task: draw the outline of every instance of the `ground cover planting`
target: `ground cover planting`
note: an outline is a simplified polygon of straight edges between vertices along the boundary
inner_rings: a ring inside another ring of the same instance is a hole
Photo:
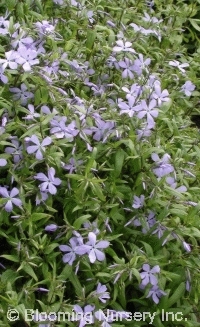
[[[117,327],[122,326],[182,326],[187,327],[200,326],[200,285],[199,281],[200,263],[199,197],[200,157],[198,124],[199,118],[199,70],[198,23],[199,2],[174,1],[60,0],[8,0],[0,3],[0,210],[0,326],[34,326],[44,327],[87,326]],[[189,47],[192,36],[196,41]]]

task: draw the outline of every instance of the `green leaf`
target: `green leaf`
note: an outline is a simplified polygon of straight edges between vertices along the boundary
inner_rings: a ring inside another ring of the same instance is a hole
[[[153,250],[152,247],[147,243],[142,241],[140,242],[144,245],[147,256],[150,258],[154,256]]]
[[[98,196],[98,197],[101,201],[105,201],[106,200],[104,196],[100,185],[94,184],[91,183],[91,186],[94,194]]]
[[[19,262],[19,258],[17,256],[13,255],[1,255],[0,257],[2,257],[6,259],[11,261],[19,263],[17,262]]]
[[[35,213],[31,214],[31,217],[32,221],[36,221],[46,218],[51,218],[49,217],[53,216],[45,213]]]
[[[125,285],[123,282],[119,287],[118,292],[119,290],[118,296],[119,294],[119,299],[120,303],[124,309],[125,307],[126,309],[126,298],[125,289]]]
[[[108,273],[100,272],[96,274],[96,277],[105,277],[110,278],[110,273]]]
[[[195,29],[200,32],[200,26],[196,23],[200,23],[200,20],[198,19],[189,19],[190,22]]]
[[[187,216],[187,212],[183,210],[179,209],[170,209],[170,213],[176,215],[176,216],[181,217]]]
[[[131,270],[133,274],[136,278],[139,284],[141,281],[141,277],[139,271],[135,268],[131,268]]]
[[[7,109],[8,110],[10,110],[12,106],[10,102],[6,101],[5,99],[0,97],[0,106]]]
[[[25,311],[26,309],[24,304],[20,304],[16,306],[15,309],[16,310],[18,311],[20,315],[24,318],[25,316]]]
[[[7,0],[6,3],[8,10],[11,11],[13,10],[16,4],[16,0]]]
[[[73,225],[76,230],[78,230],[84,222],[88,220],[91,216],[90,214],[86,214],[88,215],[84,215],[76,219]]]
[[[123,166],[124,160],[125,154],[124,156],[124,151],[121,149],[119,149],[116,154],[115,159],[115,175],[117,178],[120,174]]]
[[[66,174],[65,176],[72,179],[77,180],[82,180],[85,178],[81,175],[75,174]]]
[[[19,276],[18,276],[17,272],[11,269],[8,269],[2,273],[1,277],[1,281],[4,283],[10,282],[11,284],[16,280],[21,277]]]
[[[86,48],[90,50],[93,48],[96,37],[97,31],[93,29],[88,29],[87,33]]]
[[[57,243],[52,243],[54,244],[47,245],[44,250],[45,255],[46,254],[50,254],[52,252],[54,252],[52,251],[60,245]]]
[[[57,278],[59,279],[57,280],[66,281],[68,278],[72,273],[72,266],[68,265],[66,265],[59,276]]]
[[[22,269],[36,281],[38,281],[38,279],[33,269],[29,264],[25,263],[23,263],[22,266],[23,266]]]
[[[186,289],[185,288],[185,282],[182,282],[177,288],[173,294],[168,300],[168,306],[170,309],[173,304],[174,304],[183,297],[184,294]]]
[[[124,235],[122,234],[115,234],[117,235],[109,236],[107,237],[106,240],[111,241],[121,237],[122,236]]]
[[[97,149],[98,148],[94,147],[91,155],[90,156],[90,157],[86,165],[85,174],[87,175],[90,171],[92,167],[93,169],[93,164],[94,164],[97,153]]]
[[[79,297],[82,293],[82,288],[78,278],[74,273],[74,272],[68,276],[68,278],[73,285],[76,291],[76,293]]]
[[[35,132],[39,129],[38,124],[37,124],[33,126],[28,128],[26,132],[20,137],[20,139],[24,139],[26,136],[30,136],[34,134],[35,134]]]

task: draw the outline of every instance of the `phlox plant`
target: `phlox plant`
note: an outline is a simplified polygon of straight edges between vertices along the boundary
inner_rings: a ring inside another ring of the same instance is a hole
[[[157,327],[178,326],[191,327],[200,325],[200,291],[199,276],[200,270],[199,167],[200,161],[199,132],[189,119],[194,112],[199,113],[199,60],[198,51],[189,54],[183,38],[183,26],[191,14],[184,1],[88,0],[7,0],[0,3],[0,242],[0,322],[2,326],[37,326],[41,327],[88,326],[116,327],[121,326],[146,326],[150,324]],[[59,312],[69,313],[68,319],[58,319]],[[15,321],[10,314],[12,310],[17,310],[18,316]]]

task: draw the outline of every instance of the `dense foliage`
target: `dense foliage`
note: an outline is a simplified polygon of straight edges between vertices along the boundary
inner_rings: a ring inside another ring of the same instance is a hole
[[[87,326],[148,326],[199,326],[200,272],[199,240],[200,236],[199,201],[200,154],[198,129],[191,125],[191,113],[199,113],[199,47],[188,47],[188,40],[193,36],[189,23],[198,31],[196,17],[200,2],[164,1],[70,0],[2,0],[0,6],[0,119],[0,238],[1,244],[0,267],[0,321],[2,326],[38,326],[42,327]],[[60,312],[79,313],[82,317],[63,320],[57,319]],[[27,310],[32,318],[27,321]],[[116,319],[121,312],[123,320]],[[194,37],[198,43],[197,31]],[[105,315],[110,309],[110,316]]]

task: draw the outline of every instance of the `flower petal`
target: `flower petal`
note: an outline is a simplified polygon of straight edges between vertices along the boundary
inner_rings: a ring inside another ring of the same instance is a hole
[[[94,263],[96,260],[96,256],[95,251],[96,250],[92,249],[89,254],[89,259],[91,263]]]
[[[96,242],[96,236],[93,232],[89,232],[88,236],[89,242],[92,246],[95,246]]]
[[[109,246],[110,242],[108,241],[102,241],[104,240],[100,241],[96,244],[95,248],[100,248],[98,249],[107,248]]]
[[[11,200],[10,200],[6,203],[5,207],[4,207],[7,212],[11,212],[13,208],[13,205]]]
[[[47,137],[42,141],[41,146],[46,146],[52,143],[52,141],[51,137]]]
[[[103,261],[105,258],[105,254],[97,249],[95,251],[96,256],[99,261]]]
[[[13,188],[10,193],[10,197],[12,198],[16,196],[18,193],[19,195],[19,190],[17,188]]]

